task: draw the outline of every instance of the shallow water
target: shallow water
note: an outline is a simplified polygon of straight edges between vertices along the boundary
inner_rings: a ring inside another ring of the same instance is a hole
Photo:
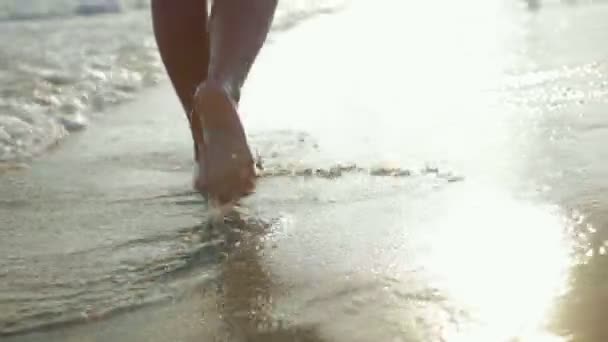
[[[397,0],[384,0],[389,11],[360,4],[301,30],[294,29],[270,44],[250,80],[242,106],[253,146],[260,151],[266,168],[257,194],[243,204],[241,219],[210,227],[200,199],[189,193],[190,142],[173,114],[146,121],[129,111],[150,108],[163,113],[179,106],[167,102],[167,85],[134,107],[126,107],[98,122],[106,134],[76,136],[51,158],[41,160],[28,174],[13,173],[0,184],[0,190],[11,195],[0,203],[1,240],[0,295],[0,334],[23,333],[50,324],[54,329],[6,338],[10,341],[123,340],[138,341],[199,340],[258,341],[605,341],[608,331],[603,322],[606,312],[606,170],[607,47],[603,42],[608,34],[607,5],[564,6],[552,3],[533,12],[502,2],[483,1],[458,4],[435,2],[404,4]],[[115,316],[110,312],[131,310],[152,302],[164,304]],[[89,322],[75,327],[57,328],[68,322]],[[314,51],[302,63],[302,51]]]

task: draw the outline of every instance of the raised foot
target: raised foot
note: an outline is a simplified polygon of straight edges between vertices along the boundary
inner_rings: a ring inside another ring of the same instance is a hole
[[[193,122],[198,121],[199,125],[193,125],[193,129],[201,130],[193,133],[199,150],[199,155],[197,159],[198,168],[194,183],[195,188],[199,191],[206,194],[210,199],[222,204],[233,202],[253,192],[255,187],[255,179],[254,162],[247,142],[245,133],[237,111],[236,104],[222,87],[206,84],[202,84],[198,89],[195,95],[193,118]]]

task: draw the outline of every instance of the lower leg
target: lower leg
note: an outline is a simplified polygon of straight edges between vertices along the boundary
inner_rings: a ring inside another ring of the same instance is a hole
[[[270,28],[278,0],[215,0],[211,12],[209,27],[210,41],[210,56],[208,73],[209,81],[220,85],[226,89],[237,103],[240,98],[240,92],[253,63],[266,39]]]
[[[197,86],[207,78],[209,58],[209,44],[207,34],[207,5],[206,0],[153,0],[151,5],[154,31],[160,54],[168,74],[189,120],[191,125],[197,126],[197,122],[192,122],[190,117],[193,107],[193,97]],[[193,135],[201,131],[200,127],[193,127]],[[198,149],[195,143],[195,159],[198,159]]]

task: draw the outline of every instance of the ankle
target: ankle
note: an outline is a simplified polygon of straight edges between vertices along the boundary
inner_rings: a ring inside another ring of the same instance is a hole
[[[236,87],[229,82],[216,79],[207,79],[198,86],[197,90],[203,88],[211,89],[216,91],[220,91],[226,95],[235,105],[238,105],[241,96],[240,91],[240,87]]]
[[[234,100],[229,90],[227,90],[225,85],[219,82],[209,81],[205,81],[200,84],[197,89],[195,95],[195,105],[200,110],[198,114],[202,121],[203,128],[208,129],[220,129],[226,131],[238,131],[241,125],[240,118],[238,114],[237,104]]]

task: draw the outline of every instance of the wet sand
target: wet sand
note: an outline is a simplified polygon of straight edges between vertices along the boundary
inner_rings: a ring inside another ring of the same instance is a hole
[[[189,192],[191,151],[184,119],[168,85],[154,89],[95,124],[96,128],[70,139],[61,149],[32,165],[32,170],[9,174],[0,185],[0,193],[10,194],[0,207],[0,224],[7,226],[1,246],[0,305],[10,308],[0,318],[0,333],[7,334],[40,323],[36,319],[70,317],[88,323],[2,338],[9,341],[605,341],[608,331],[603,323],[606,276],[604,213],[605,161],[606,55],[608,48],[600,44],[608,29],[604,19],[608,6],[551,7],[532,13],[492,3],[436,7],[436,3],[406,5],[387,0],[384,7],[353,6],[341,13],[318,18],[279,36],[265,49],[244,93],[242,109],[252,145],[263,156],[268,175],[260,179],[258,194],[244,201],[238,218],[210,227],[203,202]],[[113,315],[105,312],[123,308],[129,312]],[[25,320],[10,319],[25,314]]]

